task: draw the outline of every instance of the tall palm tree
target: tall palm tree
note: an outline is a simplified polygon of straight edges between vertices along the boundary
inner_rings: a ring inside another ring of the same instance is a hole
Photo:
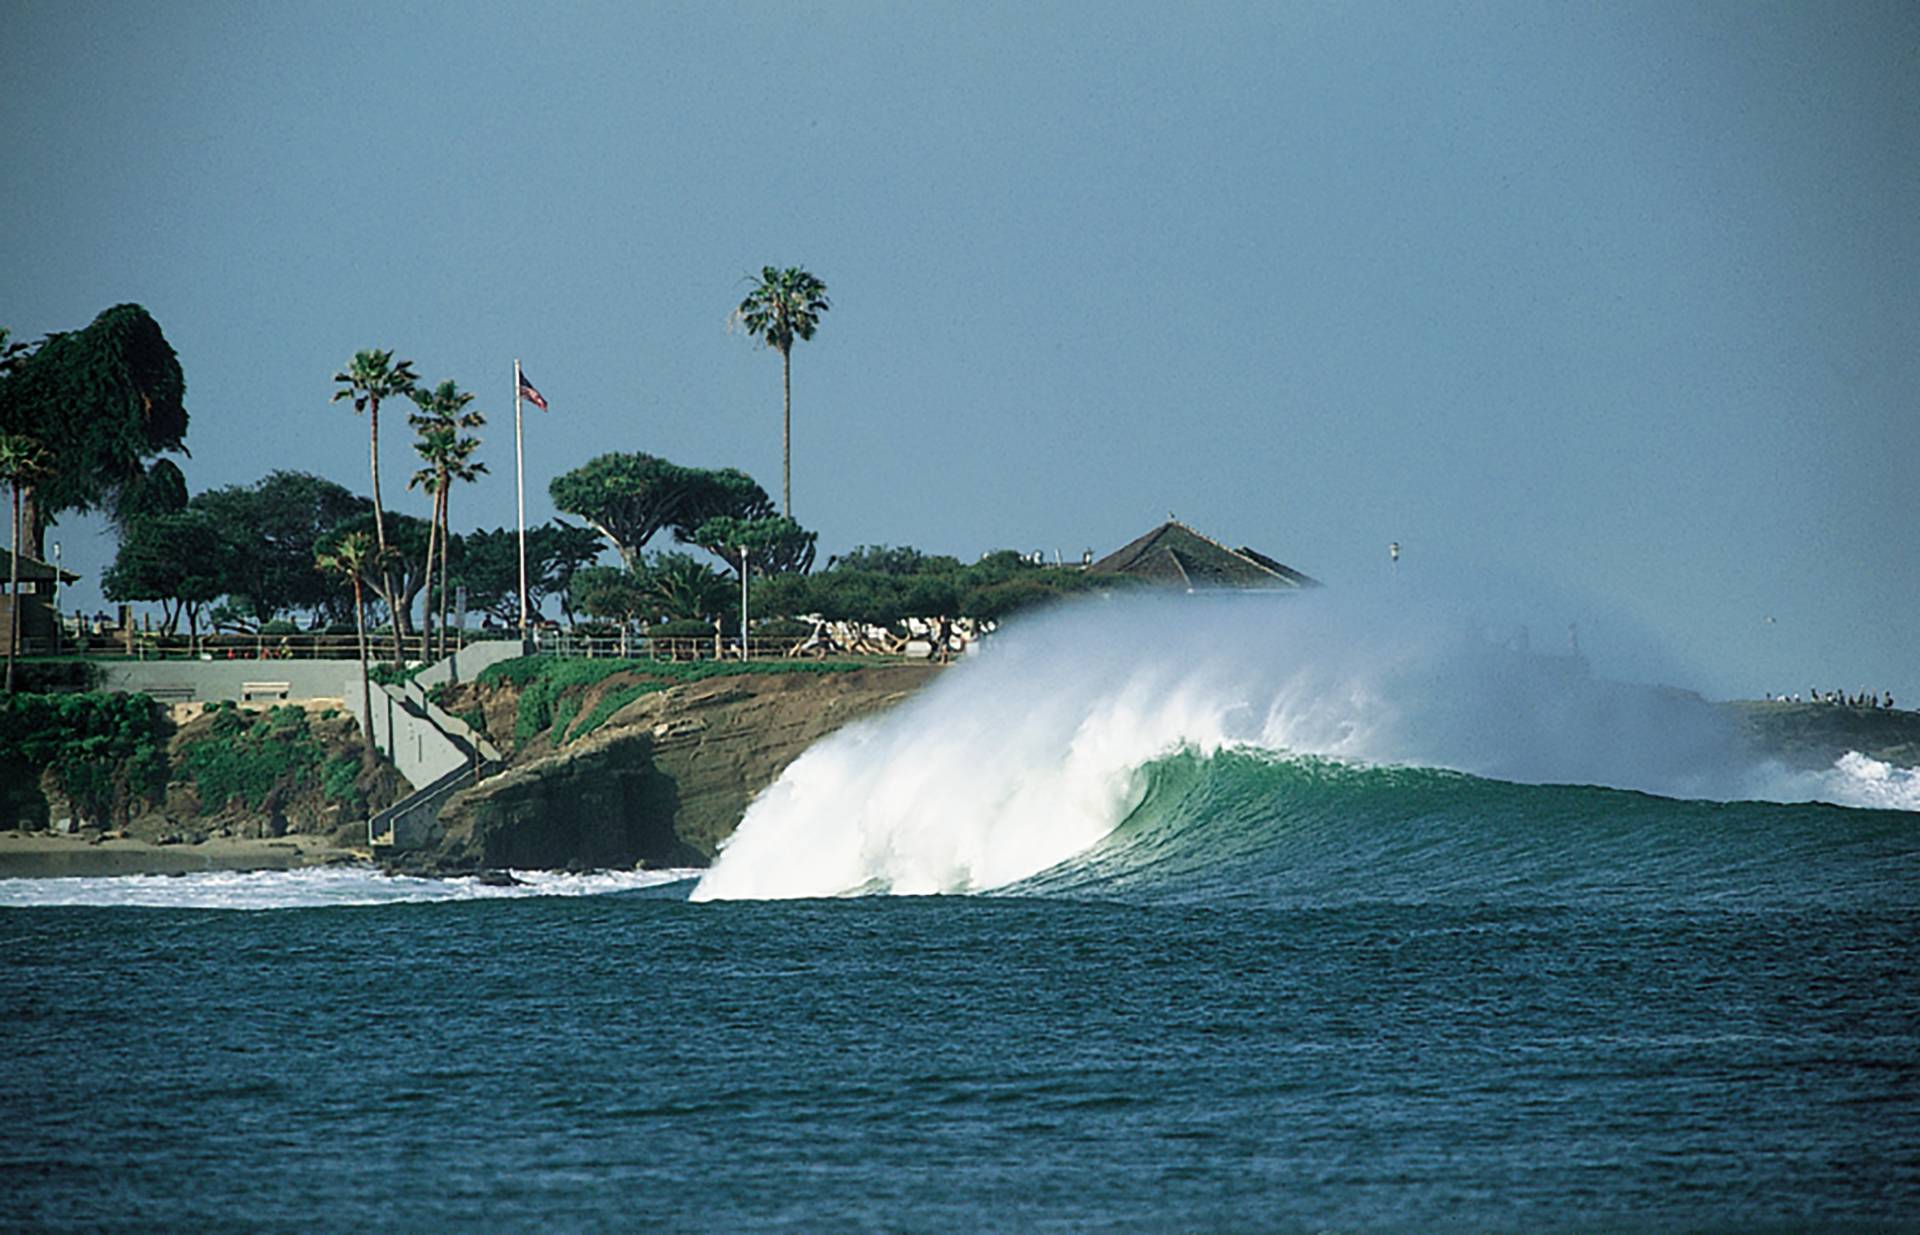
[[[379,408],[382,400],[407,394],[416,388],[418,378],[407,359],[394,362],[392,350],[366,349],[356,352],[346,369],[335,374],[333,380],[342,385],[332,396],[333,402],[351,398],[355,412],[367,411],[370,425],[370,464],[375,530],[382,594],[388,604],[396,663],[405,659],[400,632],[400,607],[392,585],[388,543],[385,535],[379,473]]]
[[[432,506],[424,576],[425,607],[420,641],[422,660],[432,661],[433,578],[436,547],[441,525],[441,513],[444,485],[444,457],[450,446],[453,435],[451,430],[423,429],[413,448],[428,465],[415,471],[409,479],[408,489],[420,488],[431,498]]]
[[[791,414],[791,352],[794,340],[811,340],[818,325],[820,315],[831,308],[825,283],[800,267],[764,267],[759,279],[732,314],[733,320],[742,326],[747,334],[778,350],[783,360],[783,513],[792,517],[790,470]]]
[[[331,552],[321,552],[316,557],[316,567],[321,570],[343,575],[351,582],[354,598],[358,647],[363,693],[363,740],[369,754],[375,751],[372,733],[372,707],[368,666],[369,652],[366,632],[364,598],[362,583],[363,574],[374,557],[374,546],[364,532],[356,532],[343,536]]]
[[[44,449],[37,440],[21,434],[0,434],[0,480],[10,485],[12,500],[12,526],[9,573],[9,589],[10,603],[5,675],[5,691],[10,695],[14,689],[15,663],[20,642],[19,571],[23,490],[48,472],[48,458]]]
[[[429,390],[416,389],[408,393],[418,409],[408,417],[419,436],[414,448],[428,466],[415,474],[409,486],[420,485],[434,498],[434,529],[430,531],[428,551],[425,624],[430,628],[434,619],[432,580],[434,547],[437,541],[440,555],[441,601],[439,608],[442,653],[445,649],[445,621],[447,582],[447,546],[451,531],[447,514],[450,478],[471,481],[487,470],[484,464],[472,462],[471,457],[480,444],[476,437],[460,437],[459,431],[485,425],[485,415],[470,408],[475,396],[460,389],[450,378]],[[423,657],[429,643],[423,638]]]
[[[447,556],[451,537],[449,507],[452,482],[475,483],[480,475],[488,472],[486,464],[472,458],[481,442],[477,437],[468,436],[456,439],[448,458],[440,492],[442,531],[440,540],[441,566],[440,572],[441,584],[439,617],[442,655],[446,655],[446,633],[448,626],[449,573]]]

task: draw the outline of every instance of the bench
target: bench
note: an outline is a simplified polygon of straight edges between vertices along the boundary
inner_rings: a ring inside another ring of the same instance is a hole
[[[241,702],[251,702],[264,699],[285,701],[290,693],[290,683],[285,681],[277,682],[259,681],[257,682],[243,682],[241,689]]]

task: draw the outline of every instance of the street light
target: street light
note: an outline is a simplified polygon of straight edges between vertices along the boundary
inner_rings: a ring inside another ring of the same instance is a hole
[[[740,632],[741,661],[745,662],[749,658],[748,643],[748,548],[742,544],[739,548],[741,559],[741,609]]]

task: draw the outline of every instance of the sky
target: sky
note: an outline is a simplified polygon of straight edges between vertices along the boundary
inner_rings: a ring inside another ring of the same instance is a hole
[[[547,481],[607,450],[744,469],[779,492],[780,359],[727,325],[760,267],[802,265],[827,282],[833,308],[793,356],[794,512],[829,553],[878,542],[970,557],[994,548],[1105,554],[1173,514],[1222,542],[1250,545],[1337,588],[1489,576],[1538,587],[1601,668],[1632,674],[1624,649],[1657,644],[1670,679],[1720,697],[1868,686],[1920,702],[1920,573],[1915,480],[1920,464],[1920,9],[1908,3],[1296,4],[109,4],[13,0],[0,44],[0,320],[22,338],[79,327],[116,302],[145,304],[180,355],[191,419],[183,468],[195,492],[298,468],[368,492],[366,421],[329,398],[355,349],[384,347],[478,394],[491,477],[453,496],[456,528],[513,526],[512,365],[517,356],[551,405],[526,420],[529,521],[551,517]],[[53,533],[90,609],[114,542],[97,519],[68,516]],[[400,416],[383,415],[382,488],[391,507],[425,516]]]

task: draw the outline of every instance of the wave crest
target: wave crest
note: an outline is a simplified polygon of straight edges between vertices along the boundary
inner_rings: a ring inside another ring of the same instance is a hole
[[[1686,692],[1617,685],[1591,677],[1577,658],[1531,655],[1398,606],[1371,611],[1319,597],[1237,597],[1089,602],[1021,623],[902,708],[828,738],[804,754],[753,806],[693,895],[694,900],[837,896],[864,893],[964,893],[1006,887],[1084,853],[1130,818],[1146,798],[1156,762],[1183,750],[1203,762],[1228,749],[1331,758],[1358,765],[1449,769],[1508,782],[1600,785],[1687,798],[1751,797],[1755,771],[1735,756],[1735,732],[1717,708]],[[1912,800],[1905,770],[1837,769],[1852,784],[1881,786],[1875,805]],[[1410,781],[1369,781],[1405,792]]]

